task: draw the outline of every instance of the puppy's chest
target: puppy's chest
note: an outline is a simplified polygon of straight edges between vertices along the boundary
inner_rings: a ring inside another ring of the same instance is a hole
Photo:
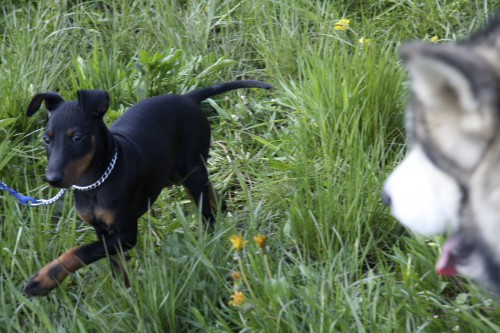
[[[91,200],[86,201],[79,198],[75,195],[75,204],[78,215],[82,220],[96,228],[108,230],[116,223],[116,213],[112,209]]]

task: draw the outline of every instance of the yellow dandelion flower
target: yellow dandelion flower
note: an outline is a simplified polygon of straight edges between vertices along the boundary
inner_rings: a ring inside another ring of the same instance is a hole
[[[342,19],[335,23],[334,29],[337,30],[348,30],[351,20],[347,19]]]
[[[242,276],[240,272],[238,271],[234,271],[231,273],[231,277],[234,281],[239,280],[243,277]]]
[[[242,235],[241,234],[237,235],[235,234],[236,235],[232,235],[229,239],[231,242],[234,248],[237,252],[241,252],[245,246],[248,241],[245,241]]]
[[[437,43],[438,41],[438,36],[434,36],[429,40],[433,43]]]
[[[358,41],[360,45],[366,45],[370,44],[371,40],[372,39],[368,39],[364,37],[363,37],[358,40]]]
[[[243,305],[246,299],[245,295],[240,291],[234,291],[234,293],[230,296],[231,298],[230,302],[229,300],[229,305],[232,306],[237,307]]]
[[[259,235],[255,237],[254,238],[255,242],[258,247],[263,250],[265,250],[266,245],[266,241],[267,239],[265,235]]]

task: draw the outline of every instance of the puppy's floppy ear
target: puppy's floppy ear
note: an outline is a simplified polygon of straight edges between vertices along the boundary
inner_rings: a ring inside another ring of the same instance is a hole
[[[108,93],[106,91],[98,90],[80,90],[77,92],[78,96],[78,102],[80,107],[83,112],[93,117],[102,118],[109,108],[110,102]]]
[[[62,97],[58,94],[54,92],[48,92],[42,93],[36,95],[31,101],[26,112],[27,116],[32,116],[35,112],[39,110],[42,102],[45,101],[45,105],[49,112],[54,110],[64,101]]]

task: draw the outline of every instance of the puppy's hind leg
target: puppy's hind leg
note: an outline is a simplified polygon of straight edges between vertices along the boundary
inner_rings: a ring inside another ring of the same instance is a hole
[[[129,255],[125,253],[120,253],[122,254],[117,254],[109,256],[109,261],[111,268],[113,277],[116,279],[123,279],[124,284],[126,288],[130,288],[131,284],[130,283],[130,279],[125,266],[127,261],[131,258],[130,257]]]
[[[187,193],[200,209],[203,216],[207,221],[210,229],[213,230],[215,221],[215,212],[217,211],[218,205],[215,193],[209,180],[207,171],[204,164],[185,169],[190,171],[183,175],[183,184]]]

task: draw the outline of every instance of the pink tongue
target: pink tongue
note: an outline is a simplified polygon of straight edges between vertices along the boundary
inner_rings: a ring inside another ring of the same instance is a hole
[[[442,252],[437,262],[436,267],[436,271],[439,275],[448,276],[452,276],[458,273],[456,268],[457,260],[456,256],[455,251],[459,244],[460,238],[457,234],[451,236],[443,246]]]

